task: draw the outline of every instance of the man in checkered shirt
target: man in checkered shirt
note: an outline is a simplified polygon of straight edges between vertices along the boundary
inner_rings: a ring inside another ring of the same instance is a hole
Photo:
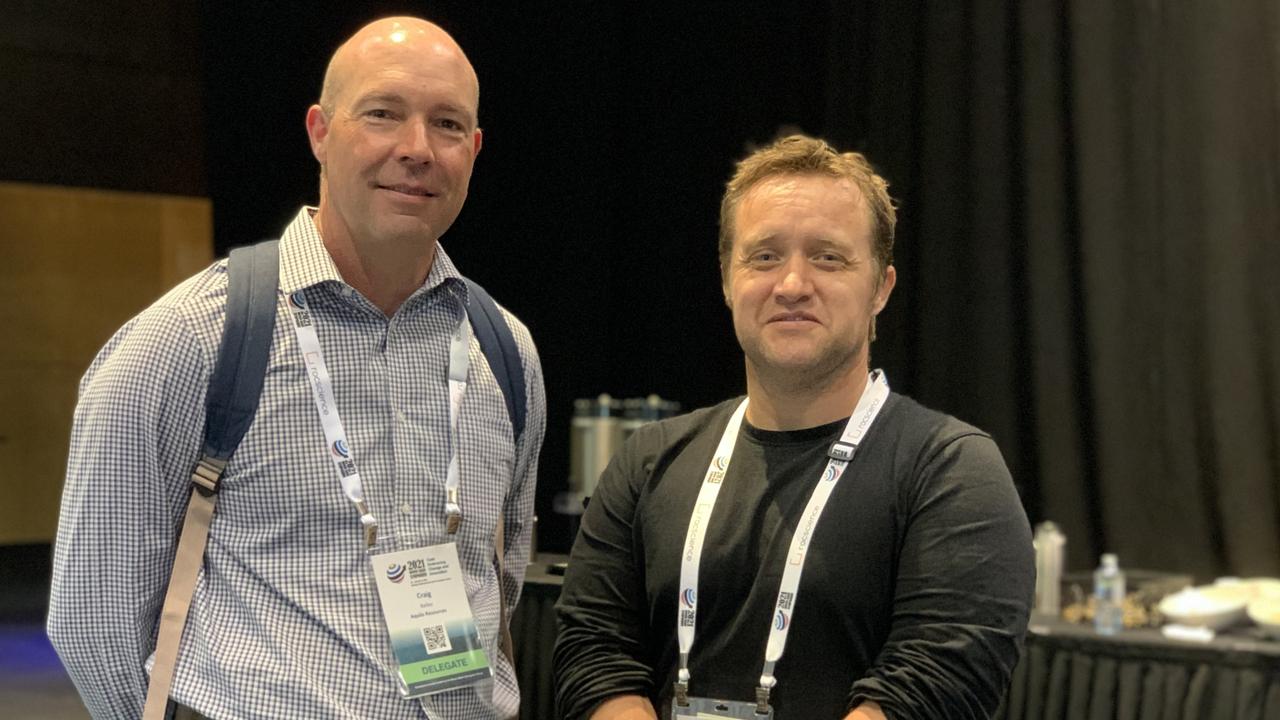
[[[417,699],[402,698],[357,513],[339,485],[287,308],[286,295],[302,291],[313,318],[353,457],[359,466],[369,511],[379,522],[378,553],[450,542],[445,529],[445,480],[449,458],[449,340],[463,319],[469,291],[438,241],[462,208],[482,135],[477,123],[478,81],[462,50],[439,26],[414,18],[386,18],[364,27],[336,51],[328,68],[320,100],[305,115],[311,148],[321,167],[319,206],[302,209],[281,235],[277,319],[259,411],[225,472],[170,694],[182,716],[219,718],[496,718],[516,715],[519,697],[512,664],[499,650],[501,592],[509,612],[518,599],[529,549],[537,457],[545,429],[545,401],[538,357],[526,328],[503,310],[520,351],[527,402],[526,429],[517,441],[494,371],[472,339],[467,386],[457,427],[462,525],[455,536],[466,594],[495,677],[487,682]],[[204,428],[205,399],[225,317],[227,282],[224,260],[178,286],[119,330],[96,358],[80,386],[54,562],[48,633],[92,715],[102,718],[139,718],[145,698],[160,609]],[[502,521],[506,540],[502,579],[495,561],[495,529]]]

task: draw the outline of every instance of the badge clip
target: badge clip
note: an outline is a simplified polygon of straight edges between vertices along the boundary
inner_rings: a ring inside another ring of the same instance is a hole
[[[451,535],[456,534],[462,522],[462,515],[460,506],[458,503],[458,492],[457,488],[447,488],[446,517],[446,532]]]
[[[674,683],[674,689],[675,701],[679,706],[686,707],[689,705],[688,698],[688,682],[679,680]]]
[[[365,543],[367,548],[372,548],[377,544],[378,525],[376,520],[368,510],[366,504],[362,501],[356,501],[357,510],[361,513],[360,517]]]
[[[771,710],[769,703],[770,689],[759,685],[756,689],[756,712],[758,715],[767,716],[771,715]]]

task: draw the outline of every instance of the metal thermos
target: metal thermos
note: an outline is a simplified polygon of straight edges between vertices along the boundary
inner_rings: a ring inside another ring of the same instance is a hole
[[[557,513],[575,517],[583,513],[586,502],[595,491],[602,473],[628,436],[643,424],[674,416],[680,409],[679,403],[663,399],[657,395],[620,401],[607,394],[601,394],[595,399],[575,399],[570,436],[570,463],[568,489],[554,496],[553,508]]]
[[[678,402],[663,399],[654,393],[644,398],[634,398],[623,401],[622,437],[624,441],[638,428],[648,423],[672,417],[678,413],[680,406]]]
[[[1047,521],[1036,526],[1033,541],[1035,553],[1036,578],[1033,611],[1040,614],[1058,616],[1061,611],[1060,593],[1064,559],[1065,537],[1053,522]]]
[[[569,485],[570,494],[580,499],[590,496],[594,491],[600,476],[623,441],[622,421],[619,415],[620,403],[607,394],[601,394],[595,399],[577,399],[574,404],[574,415],[571,422],[570,449],[571,455]]]

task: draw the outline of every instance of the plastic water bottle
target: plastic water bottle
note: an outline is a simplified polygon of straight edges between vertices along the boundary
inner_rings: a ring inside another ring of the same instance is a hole
[[[1125,583],[1125,575],[1118,565],[1118,558],[1114,553],[1102,554],[1100,567],[1094,572],[1095,628],[1099,634],[1112,635],[1123,630],[1123,604],[1126,592]]]

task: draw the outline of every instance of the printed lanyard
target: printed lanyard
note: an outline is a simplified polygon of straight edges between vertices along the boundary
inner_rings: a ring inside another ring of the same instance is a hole
[[[833,443],[828,452],[829,460],[809,500],[792,538],[772,617],[764,664],[757,692],[757,712],[767,713],[769,692],[777,685],[773,671],[784,650],[797,597],[805,560],[814,531],[833,490],[889,395],[889,387],[883,371],[877,370],[870,373],[867,385],[839,440]],[[712,511],[730,462],[748,402],[745,398],[730,419],[707,471],[696,501],[687,532],[681,566],[677,632],[680,664],[675,689],[677,703],[687,704],[689,679],[688,660],[695,636],[698,580],[702,548]]]
[[[367,508],[361,479],[337,409],[332,383],[303,289],[289,295],[289,303],[295,331],[306,368],[306,373],[328,445],[330,455],[345,495],[355,506],[360,516],[366,547],[373,547],[377,541],[378,523]],[[461,511],[458,501],[459,470],[458,465],[458,419],[462,399],[466,389],[468,368],[468,352],[471,336],[471,328],[464,309],[462,319],[450,342],[448,387],[449,391],[450,455],[445,485],[446,493],[446,529],[452,535],[461,523]]]

